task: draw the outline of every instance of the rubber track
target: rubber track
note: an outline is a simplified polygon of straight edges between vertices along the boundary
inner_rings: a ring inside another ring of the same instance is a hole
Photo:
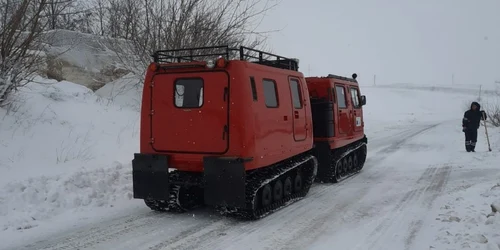
[[[269,167],[257,170],[247,176],[246,185],[246,209],[219,208],[219,212],[226,215],[240,218],[253,220],[261,218],[289,204],[305,197],[313,183],[317,172],[317,161],[315,157],[311,155],[302,155],[278,164],[272,165]],[[303,180],[303,189],[299,192],[293,194],[279,201],[272,203],[268,207],[254,210],[254,201],[258,191],[267,184],[279,178],[290,171],[296,169],[301,169]],[[175,212],[182,213],[195,207],[190,204],[182,204],[183,201],[188,199],[191,194],[183,193],[181,197],[180,189],[184,187],[176,183],[188,183],[194,185],[201,185],[203,179],[181,172],[174,171],[170,173],[170,180],[173,184],[170,187],[170,197],[168,201],[148,200],[144,201],[152,210],[161,211]],[[194,204],[198,206],[203,204]]]
[[[315,157],[311,155],[307,155],[303,156],[299,156],[291,160],[261,170],[248,176],[246,187],[246,209],[242,210],[226,210],[224,214],[244,219],[254,220],[262,218],[271,213],[284,207],[289,204],[305,197],[313,183],[317,172],[318,163]],[[267,184],[279,178],[288,172],[293,170],[298,169],[303,173],[304,183],[302,190],[287,197],[279,201],[275,202],[264,208],[254,210],[254,202],[258,191]]]
[[[366,142],[359,142],[340,150],[335,150],[335,151],[331,153],[331,158],[332,158],[329,171],[327,172],[329,173],[327,177],[321,178],[329,182],[336,183],[346,179],[358,173],[363,168],[365,161],[366,163],[366,157],[365,160],[361,163],[362,162],[359,163],[361,167],[359,169],[355,169],[347,174],[344,174],[344,175],[340,177],[336,176],[336,167],[339,162],[346,156],[353,152],[360,149],[361,147],[366,146]]]

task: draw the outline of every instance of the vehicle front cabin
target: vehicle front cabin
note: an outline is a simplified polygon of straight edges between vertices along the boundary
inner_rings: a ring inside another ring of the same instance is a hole
[[[330,74],[325,77],[307,77],[306,80],[310,96],[313,112],[314,133],[315,141],[330,141],[331,148],[339,148],[359,140],[364,137],[364,121],[362,108],[366,103],[366,97],[360,93],[359,85],[356,79],[357,75],[353,73],[353,78],[349,78]]]

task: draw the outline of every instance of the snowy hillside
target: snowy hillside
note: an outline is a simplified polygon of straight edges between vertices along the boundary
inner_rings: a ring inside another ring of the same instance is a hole
[[[492,203],[500,204],[500,196],[498,163],[500,159],[500,129],[489,128],[493,152],[487,152],[484,128],[480,127],[477,153],[466,153],[460,125],[465,101],[473,100],[478,94],[471,92],[365,86],[361,92],[367,96],[365,111],[366,134],[369,140],[368,164],[359,175],[336,185],[316,184],[304,200],[256,222],[236,222],[204,209],[187,214],[171,215],[151,212],[141,201],[132,199],[131,160],[138,147],[140,91],[135,77],[128,75],[109,84],[95,93],[78,84],[43,80],[28,85],[20,90],[14,103],[8,109],[0,109],[0,249],[76,249],[80,247],[95,249],[159,249],[167,248],[228,249],[278,249],[288,247],[295,249],[331,249],[332,245],[344,249],[375,249],[398,250],[410,245],[416,249],[458,249],[500,249],[500,214],[487,218]]]

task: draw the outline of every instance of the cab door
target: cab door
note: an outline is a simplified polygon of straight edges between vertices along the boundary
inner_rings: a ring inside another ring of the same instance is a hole
[[[350,125],[351,125],[349,110],[347,99],[346,90],[344,86],[339,84],[335,84],[335,88],[336,98],[338,113],[338,120],[337,125],[339,134],[342,135],[348,135],[351,127]]]
[[[229,75],[225,72],[219,72],[195,73],[173,73],[157,74],[154,78],[154,84],[151,95],[151,127],[154,151],[160,152],[215,154],[224,154],[229,148],[229,136],[228,132],[229,124]]]
[[[307,126],[306,111],[303,105],[302,98],[303,100],[302,83],[298,78],[289,78],[289,84],[291,97],[293,114],[292,113],[293,125],[293,133],[295,141],[304,141],[307,137]]]

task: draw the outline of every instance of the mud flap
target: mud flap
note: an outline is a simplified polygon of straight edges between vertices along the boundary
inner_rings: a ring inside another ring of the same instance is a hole
[[[205,203],[210,206],[224,206],[236,208],[241,208],[245,207],[245,180],[246,182],[244,163],[246,160],[240,158],[216,157],[204,157],[204,178],[205,182],[204,195]]]
[[[169,183],[168,160],[168,156],[153,154],[138,154],[136,153],[132,162],[133,192],[134,198],[139,199],[167,200],[169,197]]]

